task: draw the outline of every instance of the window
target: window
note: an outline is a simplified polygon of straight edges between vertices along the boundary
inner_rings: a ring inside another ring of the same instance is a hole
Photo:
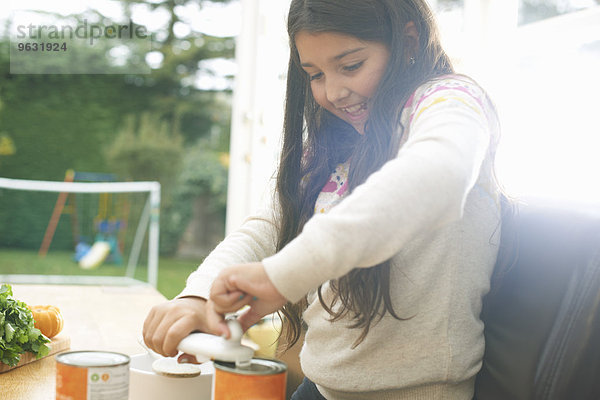
[[[522,198],[542,198],[548,201],[592,205],[600,209],[600,158],[597,154],[600,144],[597,117],[600,86],[600,0],[438,0],[430,2],[436,13],[444,45],[453,60],[458,71],[469,74],[482,83],[492,96],[498,107],[503,127],[503,135],[497,161],[498,176],[510,194]]]

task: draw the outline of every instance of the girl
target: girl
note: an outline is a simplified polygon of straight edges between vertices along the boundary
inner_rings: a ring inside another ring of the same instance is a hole
[[[246,221],[239,230],[226,238],[188,279],[186,288],[178,298],[152,309],[144,325],[144,340],[156,351],[173,357],[179,340],[194,330],[229,335],[222,316],[249,304],[249,310],[238,318],[245,329],[272,311],[282,310],[289,344],[298,340],[303,326],[307,329],[300,357],[305,380],[292,399],[472,399],[475,376],[481,365],[484,347],[483,325],[479,317],[482,296],[488,291],[491,272],[496,259],[500,217],[499,194],[493,178],[493,161],[498,132],[494,109],[483,90],[469,78],[454,74],[449,58],[441,48],[426,0],[292,0],[288,18],[290,49],[283,145],[272,204]]]

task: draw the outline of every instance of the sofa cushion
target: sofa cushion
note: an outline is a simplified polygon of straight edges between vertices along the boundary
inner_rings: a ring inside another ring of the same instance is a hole
[[[486,349],[482,369],[477,377],[476,396],[477,400],[576,399],[596,398],[599,386],[595,377],[599,372],[600,292],[600,216],[592,213],[539,206],[521,206],[513,213],[507,213],[503,220],[501,245],[490,293],[485,297],[482,315],[485,325]]]

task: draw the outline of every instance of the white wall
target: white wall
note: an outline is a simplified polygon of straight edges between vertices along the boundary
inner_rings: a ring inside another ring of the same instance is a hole
[[[499,175],[509,191],[525,199],[534,198],[570,206],[600,209],[600,159],[597,152],[600,147],[600,130],[598,122],[598,94],[600,90],[600,6],[522,26],[518,28],[511,50],[503,53],[503,60],[496,69],[489,68],[490,73],[504,78],[492,80],[503,123],[503,135],[497,161]]]
[[[287,63],[289,54],[288,48],[285,17],[289,6],[289,0],[242,0],[243,14],[241,32],[237,40],[236,58],[240,68],[235,81],[233,102],[226,231],[229,233],[240,225],[248,214],[257,209],[267,194],[268,181],[275,172],[282,130]]]
[[[600,159],[597,155],[600,142],[597,119],[599,101],[595,98],[600,88],[600,6],[594,7],[517,27],[518,0],[465,0],[463,13],[464,25],[459,32],[442,32],[442,38],[452,37],[453,41],[446,46],[457,58],[459,69],[477,79],[491,95],[499,110],[502,127],[502,135],[496,163],[498,177],[508,193],[524,201],[541,201],[569,207],[582,207],[600,210]]]

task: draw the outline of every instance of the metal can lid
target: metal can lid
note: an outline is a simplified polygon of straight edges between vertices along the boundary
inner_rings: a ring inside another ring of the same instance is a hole
[[[216,369],[242,375],[272,375],[282,373],[288,370],[284,362],[277,360],[257,358],[253,358],[247,366],[236,366],[235,363],[216,361],[214,363]]]
[[[83,367],[107,367],[124,365],[129,364],[130,360],[129,356],[120,353],[101,351],[73,351],[59,354],[55,357],[57,362],[68,365]]]

